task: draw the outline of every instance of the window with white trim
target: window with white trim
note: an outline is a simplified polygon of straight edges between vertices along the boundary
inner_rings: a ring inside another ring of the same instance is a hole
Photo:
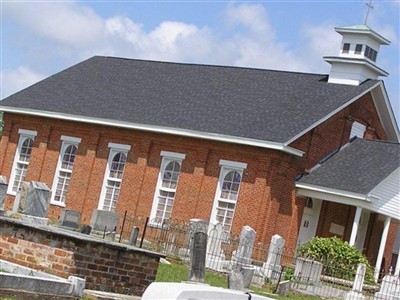
[[[361,138],[361,140],[364,136],[365,130],[366,130],[366,126],[356,121],[354,121],[352,125],[352,127],[350,135],[350,139],[351,139],[356,136],[357,138]]]
[[[162,160],[155,193],[151,212],[150,216],[150,220],[154,223],[158,224],[162,222],[171,218],[172,211],[177,188],[181,167],[182,161],[185,157],[185,154],[163,151],[161,151]]]
[[[59,157],[53,181],[52,190],[51,204],[65,206],[66,196],[71,178],[74,164],[77,152],[78,145],[82,139],[73,137],[65,136],[61,136],[62,143]]]
[[[127,161],[127,155],[129,150],[131,146],[122,144],[109,143],[110,151],[105,173],[103,183],[99,204],[99,209],[109,211],[114,211],[116,207],[119,198],[120,190],[122,182],[124,169]]]
[[[18,145],[14,159],[13,165],[10,177],[10,181],[8,187],[7,193],[12,195],[16,195],[25,179],[31,156],[34,139],[38,133],[35,131],[21,129],[17,132],[20,134]]]
[[[210,220],[211,224],[221,223],[226,231],[230,231],[232,226],[235,211],[239,195],[241,182],[242,182],[243,170],[247,167],[246,163],[233,162],[233,161],[220,160],[221,171],[217,188],[213,207]]]

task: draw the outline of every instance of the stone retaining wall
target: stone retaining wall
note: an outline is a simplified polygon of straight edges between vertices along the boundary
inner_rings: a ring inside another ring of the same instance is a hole
[[[24,266],[66,278],[72,275],[86,279],[86,289],[90,289],[141,296],[149,284],[155,280],[160,257],[165,257],[158,253],[148,251],[127,245],[111,242],[56,227],[32,224],[18,220],[0,217],[0,258]]]

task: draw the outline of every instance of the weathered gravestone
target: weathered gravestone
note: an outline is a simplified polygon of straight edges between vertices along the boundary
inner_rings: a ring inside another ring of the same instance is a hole
[[[295,270],[294,273],[294,277],[299,283],[303,283],[312,284],[315,286],[320,286],[321,284],[321,276],[323,267],[322,263],[308,259],[299,257],[296,260]]]
[[[182,257],[187,262],[190,258],[189,259],[190,254],[191,244],[193,240],[195,231],[196,232],[203,232],[207,234],[208,228],[208,222],[204,220],[198,219],[190,219],[187,237],[186,238],[185,247],[180,249],[179,252],[179,256]]]
[[[281,272],[281,267],[280,263],[285,244],[285,241],[280,235],[276,234],[272,237],[270,244],[268,252],[267,260],[266,261],[263,265],[264,271],[265,269],[264,276],[271,279],[274,278],[274,279],[278,278]]]
[[[83,234],[90,235],[92,229],[90,225],[85,224],[85,226],[84,224],[81,230],[82,235]]]
[[[379,291],[380,292],[375,293],[374,298],[374,300],[400,300],[400,277],[397,275],[385,275],[381,283],[381,287]]]
[[[115,212],[96,209],[96,210],[93,211],[90,223],[90,227],[94,230],[99,231],[107,231],[111,232],[117,228],[118,227],[119,219],[119,215]]]
[[[356,275],[353,284],[352,290],[345,295],[345,300],[364,300],[366,299],[364,295],[362,293],[363,286],[366,270],[366,265],[361,263],[359,263],[357,268]]]
[[[29,182],[23,182],[21,185],[21,186],[15,197],[12,212],[13,214],[20,213],[22,213],[25,208],[25,206],[29,190]]]
[[[244,288],[244,282],[243,275],[239,269],[238,268],[234,268],[228,275],[228,288],[230,289],[239,290],[243,290]]]
[[[207,244],[207,233],[200,231],[195,231],[193,237],[193,241],[191,242],[190,255],[190,260],[189,281],[194,282],[203,283],[205,278],[205,264]]]
[[[242,265],[251,264],[251,259],[256,233],[252,227],[245,225],[247,226],[243,226],[241,233],[238,247],[235,254],[235,257],[237,261],[238,265]]]
[[[60,221],[60,225],[63,226],[75,229],[79,228],[81,216],[80,212],[74,210],[64,209],[63,209],[61,213]]]
[[[132,229],[129,240],[129,244],[134,246],[136,245],[139,233],[139,227],[135,226],[133,226]]]
[[[215,224],[209,231],[208,235],[207,252],[206,263],[206,267],[218,271],[222,272],[226,268],[226,264],[225,255],[221,247],[222,242],[227,241],[229,234],[225,231],[223,225],[220,223]]]
[[[247,226],[243,226],[240,237],[239,244],[234,257],[236,263],[233,267],[231,273],[237,272],[238,269],[242,275],[243,285],[244,289],[249,287],[253,277],[255,271],[255,267],[251,265],[251,260],[253,248],[256,232],[251,227],[246,225]],[[233,273],[232,276],[236,276]]]
[[[26,194],[24,192],[23,196],[27,195],[24,200],[21,193],[20,203],[25,202],[22,212],[23,214],[36,217],[42,218],[46,218],[48,213],[48,209],[50,204],[51,191],[50,190],[45,183],[33,181],[28,183],[28,188]]]
[[[5,206],[5,198],[8,186],[7,181],[5,176],[0,176],[0,211],[3,211]]]

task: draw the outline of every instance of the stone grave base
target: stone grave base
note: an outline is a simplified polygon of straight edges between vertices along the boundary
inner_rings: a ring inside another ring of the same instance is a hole
[[[49,219],[47,218],[36,217],[34,216],[24,214],[20,214],[20,220],[23,221],[35,224],[43,225],[47,225]]]

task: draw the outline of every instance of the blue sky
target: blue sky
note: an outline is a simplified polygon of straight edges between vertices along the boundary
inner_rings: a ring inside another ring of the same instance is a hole
[[[334,31],[335,26],[363,24],[367,10],[365,1],[189,1],[37,1],[0,0],[1,4],[1,99],[40,80],[94,55],[105,55],[156,60],[251,67],[318,73],[329,73],[330,65],[323,60],[322,56],[337,55],[339,51],[341,36]],[[399,124],[400,117],[399,72],[400,6],[399,1],[373,1],[374,9],[370,10],[367,25],[393,42],[390,46],[382,46],[377,61],[378,66],[391,73],[384,81]]]

